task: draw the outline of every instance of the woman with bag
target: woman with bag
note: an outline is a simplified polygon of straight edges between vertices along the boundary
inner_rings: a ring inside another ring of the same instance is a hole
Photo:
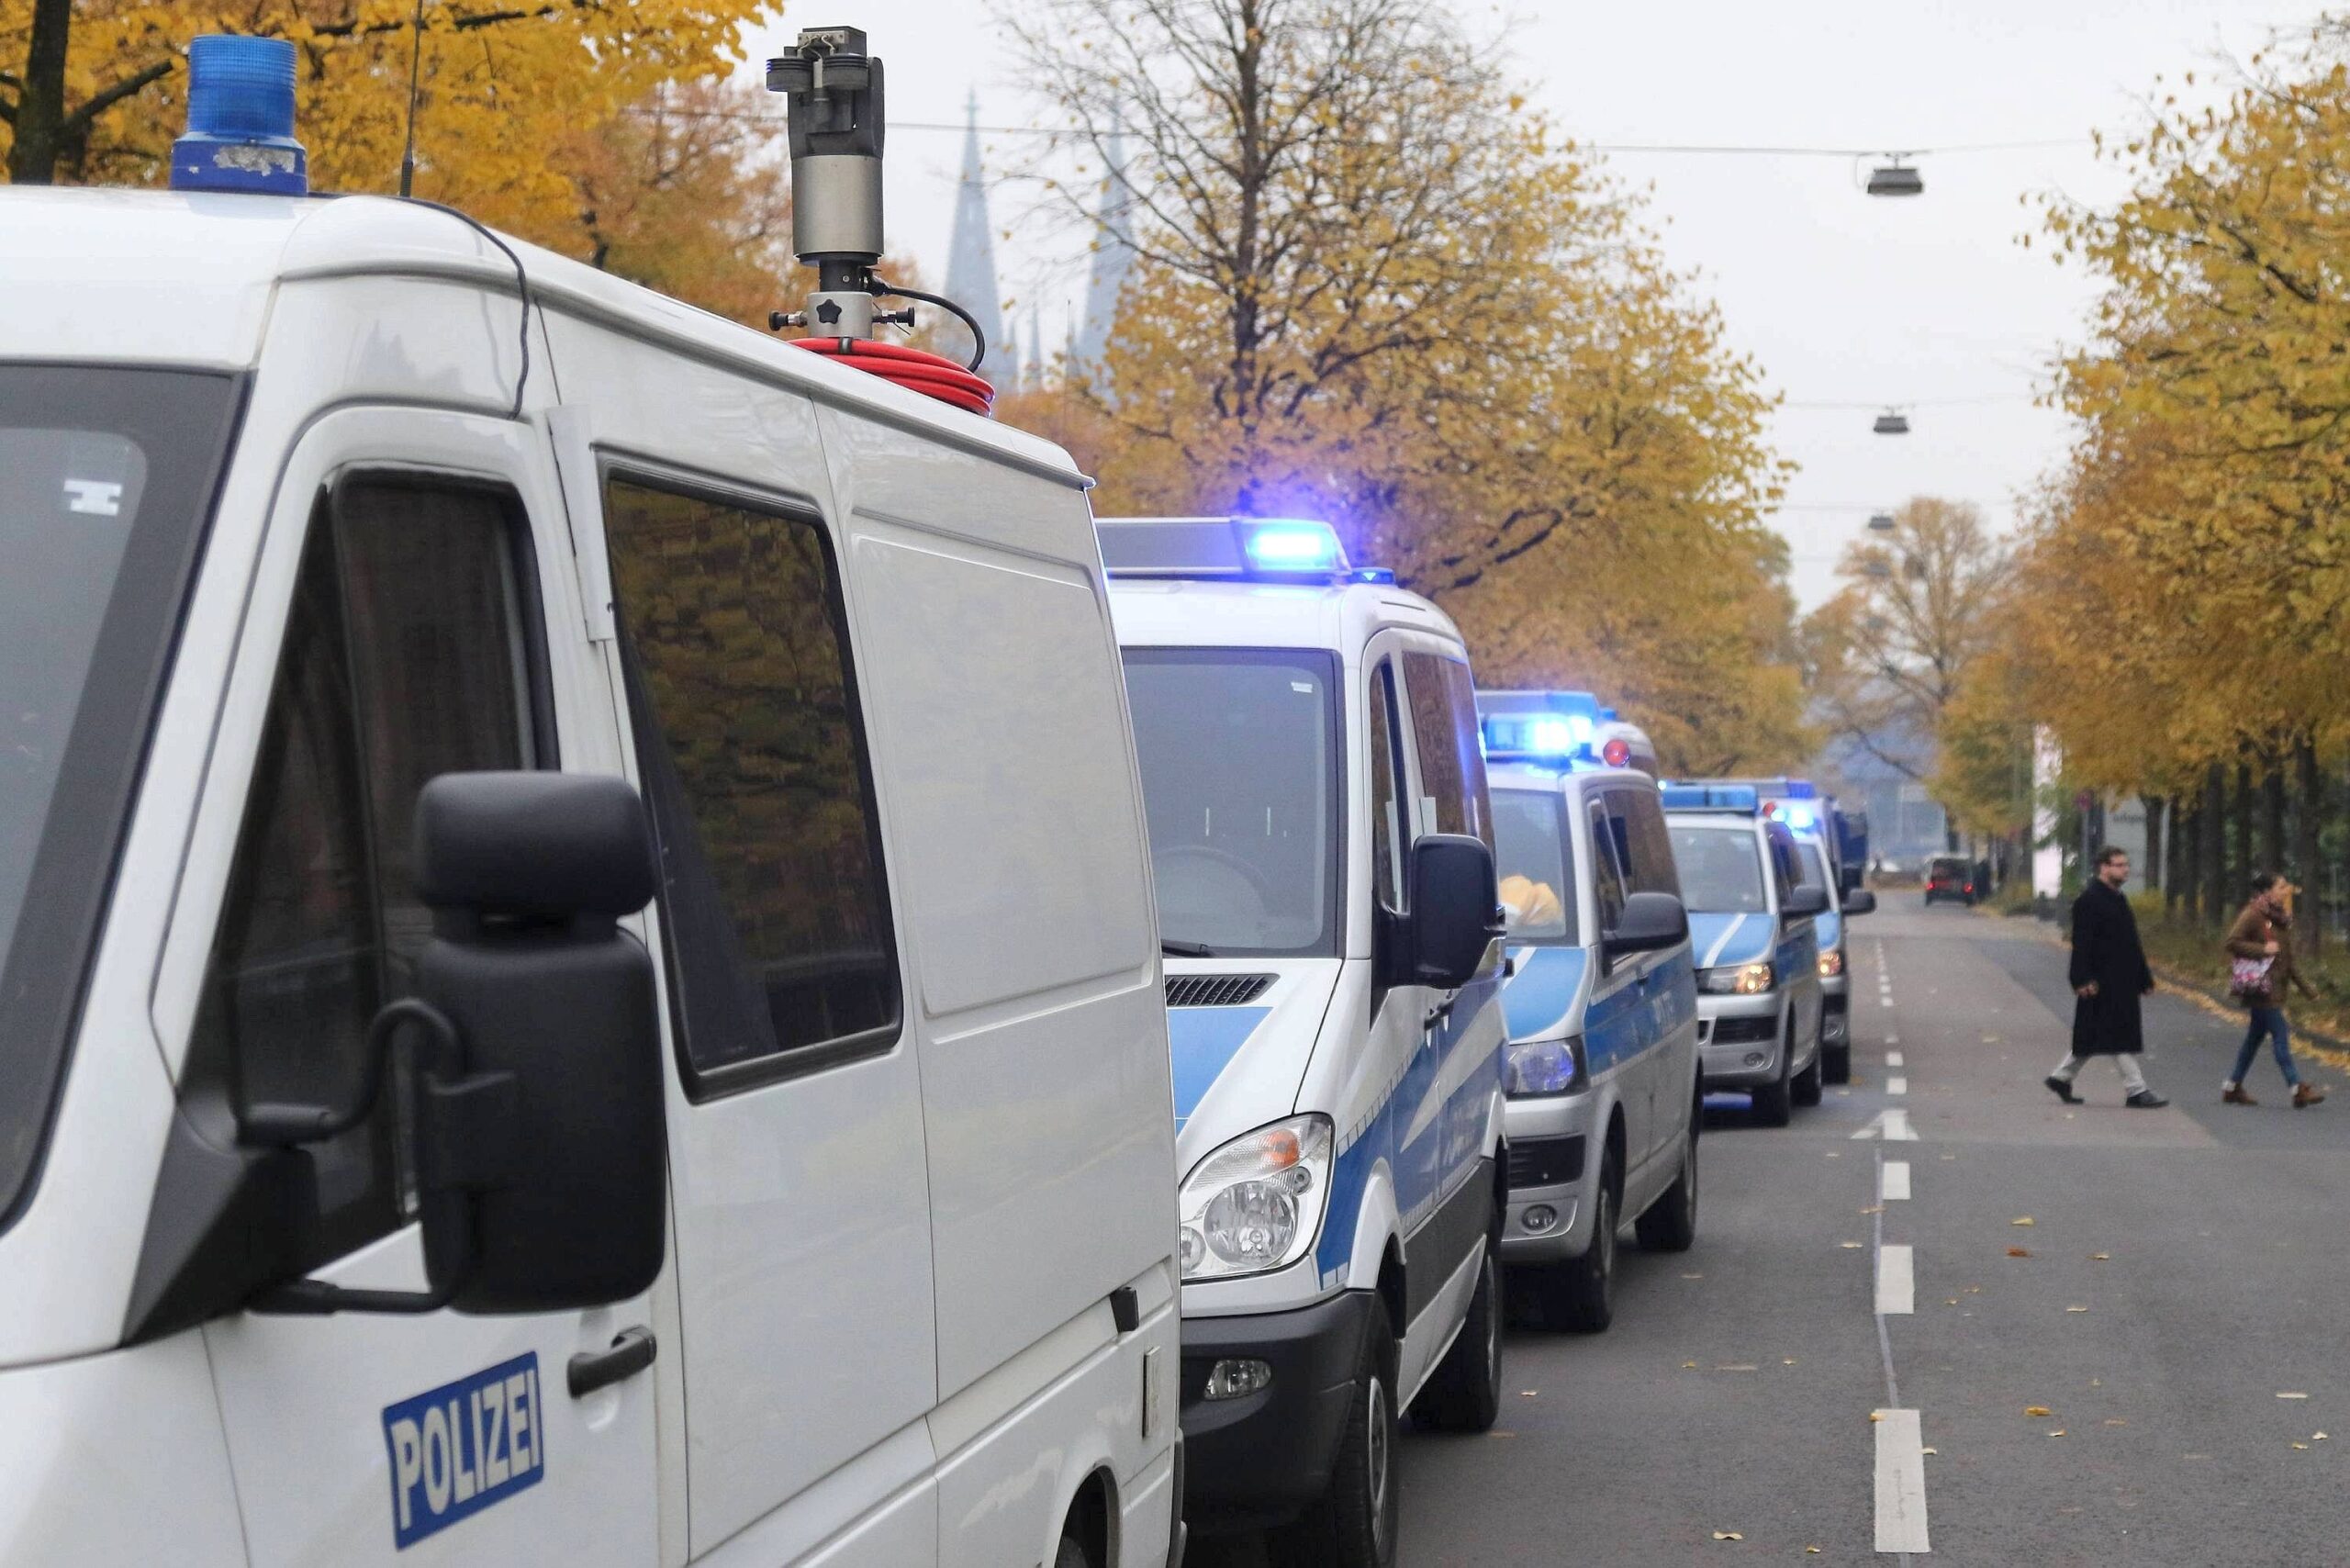
[[[2316,994],[2295,969],[2290,936],[2292,885],[2279,874],[2262,871],[2252,879],[2252,896],[2230,931],[2225,945],[2231,958],[2231,993],[2249,1008],[2249,1028],[2221,1096],[2224,1103],[2250,1106],[2258,1103],[2242,1087],[2264,1035],[2268,1038],[2297,1109],[2321,1103],[2326,1094],[2301,1081],[2291,1053],[2289,1027],[2282,1009],[2286,985],[2297,985],[2305,997]]]

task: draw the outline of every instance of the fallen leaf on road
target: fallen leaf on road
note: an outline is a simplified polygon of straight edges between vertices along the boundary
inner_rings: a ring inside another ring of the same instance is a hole
[[[2292,1400],[2304,1400],[2310,1397],[2307,1393],[2301,1392],[2278,1392],[2276,1396],[2280,1399]]]
[[[1697,1368],[1699,1363],[1694,1361],[1689,1361],[1682,1363],[1683,1370],[1694,1370]]]
[[[1743,1541],[1742,1532],[1716,1530],[1713,1534],[1713,1539],[1718,1541]]]
[[[1946,1305],[1955,1306],[1960,1305],[1959,1298],[1947,1298]]]
[[[1841,1151],[1828,1151],[1825,1157],[1830,1159],[1836,1159],[1841,1158]]]
[[[2105,1419],[2103,1424],[2108,1427],[2119,1427],[2127,1426],[2126,1418],[2110,1417]]]
[[[2024,1408],[2024,1415],[2028,1417],[2037,1418],[2050,1417],[2053,1413],[2053,1409],[2042,1406],[2030,1406]]]
[[[2313,1434],[2312,1438],[2312,1441],[2320,1441],[2328,1440],[2328,1434],[2324,1432],[2321,1431]]]
[[[1718,1372],[1753,1372],[1759,1370],[1756,1364],[1718,1364],[1714,1370]]]
[[[2068,1305],[2065,1310],[2069,1314],[2087,1314],[2090,1309],[2086,1305]]]
[[[1679,1276],[1685,1281],[1692,1281],[1702,1280],[1704,1276],[1701,1272],[1686,1272]]]
[[[2025,1215],[2011,1220],[2011,1226],[2031,1226],[2035,1225],[2035,1221],[2032,1216]]]
[[[2046,1435],[2051,1438],[2059,1438],[2068,1435],[2065,1429],[2060,1428],[2049,1431]]]
[[[2102,1387],[2101,1379],[2096,1378],[2092,1378],[2088,1385],[2093,1388]]]
[[[1923,1455],[1938,1455],[1938,1449],[1930,1446],[1923,1446],[1920,1450]]]
[[[1807,1554],[1820,1554],[1823,1549],[1818,1545],[1807,1545],[1806,1551]]]
[[[1858,1211],[1861,1215],[1869,1215],[1881,1214],[1885,1212],[1886,1205],[1878,1204],[1862,1208]]]
[[[2006,1255],[2011,1258],[2028,1258],[2031,1256],[2028,1249],[2018,1246],[2011,1246],[2006,1249]]]
[[[2091,1254],[2091,1260],[2102,1261],[2110,1260],[2110,1254],[2102,1252]]]
[[[2295,1450],[2307,1450],[2311,1446],[2308,1443],[2300,1441],[2293,1441],[2290,1446]]]
[[[1844,1241],[1840,1243],[1840,1247],[1844,1249],[1860,1249],[1864,1244],[1855,1241]]]
[[[1519,1390],[1519,1396],[1527,1398],[1538,1397],[1539,1390]]]
[[[1981,1287],[1969,1285],[1966,1289],[1966,1294],[1982,1294]]]
[[[1873,1424],[1881,1423],[1883,1419],[1883,1411],[1871,1411],[1868,1419]]]
[[[1790,1366],[1797,1364],[1796,1361],[1792,1358],[1783,1358],[1783,1364]]]

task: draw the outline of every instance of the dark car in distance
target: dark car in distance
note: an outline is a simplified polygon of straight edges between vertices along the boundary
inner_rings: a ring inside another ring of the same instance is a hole
[[[1972,907],[1980,896],[1975,867],[1962,857],[1937,857],[1929,863],[1924,881],[1924,902],[1929,907],[1940,900],[1951,900]]]

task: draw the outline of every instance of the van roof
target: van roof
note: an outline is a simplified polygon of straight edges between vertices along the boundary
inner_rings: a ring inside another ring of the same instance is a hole
[[[1159,578],[1113,578],[1110,594],[1118,639],[1122,645],[1325,648],[1351,656],[1378,631],[1394,626],[1420,630],[1466,647],[1453,622],[1429,600],[1391,585],[1357,583],[1300,584]]]
[[[364,195],[332,199],[92,188],[0,187],[0,359],[246,369],[258,361],[277,286],[295,281],[374,276],[446,279],[513,294],[515,266],[467,222],[425,205]],[[543,308],[592,319],[653,343],[779,386],[1078,479],[1074,463],[1053,442],[960,411],[528,242],[502,236],[523,262],[532,299]]]

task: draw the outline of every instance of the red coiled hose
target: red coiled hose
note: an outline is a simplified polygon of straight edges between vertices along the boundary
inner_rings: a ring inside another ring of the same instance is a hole
[[[856,368],[983,417],[990,416],[994,387],[985,378],[948,359],[931,353],[901,345],[850,338],[810,337],[788,341],[809,352],[839,358]]]

